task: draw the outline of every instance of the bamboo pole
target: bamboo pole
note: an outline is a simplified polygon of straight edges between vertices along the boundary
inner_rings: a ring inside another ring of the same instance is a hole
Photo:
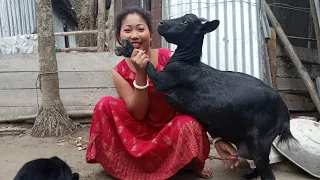
[[[98,32],[98,30],[89,30],[85,31],[78,31],[62,32],[55,32],[54,35],[57,36],[66,36],[70,35],[85,34],[97,34]]]
[[[316,38],[317,40],[318,58],[319,56],[318,60],[318,63],[320,63],[320,27],[319,27],[320,25],[318,19],[317,13],[316,11],[315,0],[309,0],[310,4],[311,14],[312,14],[314,26]]]
[[[72,51],[85,52],[97,52],[97,46],[93,46],[95,47],[83,47],[67,48],[61,48],[57,51],[62,52],[68,52]]]
[[[293,63],[302,79],[310,94],[311,98],[316,106],[319,113],[320,113],[320,102],[318,94],[315,86],[306,69],[301,62],[294,50],[292,45],[286,36],[286,35],[280,25],[270,8],[268,4],[263,0],[263,3],[266,9],[268,19],[276,31],[277,35],[284,46],[284,48],[289,57]]]
[[[106,34],[106,30],[105,26],[106,22],[106,0],[98,0],[98,27],[97,44],[97,51],[100,52],[104,51],[105,50]]]

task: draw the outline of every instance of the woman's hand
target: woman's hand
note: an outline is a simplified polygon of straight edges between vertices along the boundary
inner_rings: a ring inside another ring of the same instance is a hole
[[[215,147],[217,151],[224,163],[226,168],[227,168],[229,164],[231,169],[238,166],[239,165],[239,161],[237,156],[236,153],[236,149],[229,143],[222,140],[218,140],[215,144]]]
[[[147,72],[145,71],[146,65],[149,60],[149,58],[147,54],[145,54],[145,51],[137,49],[134,49],[133,51],[130,59],[134,66],[138,74],[139,73],[143,73]]]

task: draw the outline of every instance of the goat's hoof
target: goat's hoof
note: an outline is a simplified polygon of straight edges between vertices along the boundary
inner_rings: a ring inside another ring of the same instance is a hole
[[[250,174],[244,174],[246,175],[242,175],[240,179],[241,180],[252,180],[257,178],[252,178]]]
[[[255,169],[250,173],[242,175],[241,180],[250,180],[257,179],[259,176],[258,171]]]

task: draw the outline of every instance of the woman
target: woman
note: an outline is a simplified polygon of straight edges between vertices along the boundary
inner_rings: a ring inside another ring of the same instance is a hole
[[[168,49],[151,49],[150,44],[152,35],[151,18],[149,13],[139,8],[129,8],[122,11],[115,19],[115,32],[118,42],[123,38],[127,39],[134,45],[135,49],[132,54],[131,58],[124,59],[116,65],[112,71],[112,76],[117,92],[121,98],[107,96],[102,98],[95,107],[90,132],[90,139],[85,160],[89,163],[99,163],[111,175],[120,179],[150,179],[154,180],[161,179],[167,179],[182,169],[188,169],[193,171],[197,175],[203,178],[208,178],[212,175],[210,169],[204,166],[210,150],[210,144],[206,132],[196,120],[189,116],[177,113],[167,104],[164,95],[156,91],[152,83],[148,78],[145,69],[146,63],[149,61],[155,66],[158,71],[162,70],[168,61],[173,52]],[[222,159],[235,157],[235,149],[228,143],[220,139],[216,139],[215,146]],[[238,165],[238,160],[230,160],[231,169]]]

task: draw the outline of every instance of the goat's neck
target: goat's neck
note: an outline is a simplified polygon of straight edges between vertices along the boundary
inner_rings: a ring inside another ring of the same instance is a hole
[[[188,62],[200,62],[202,53],[202,47],[203,41],[199,42],[197,42],[197,43],[186,46],[177,46],[177,48],[171,58],[171,60],[185,61]]]

